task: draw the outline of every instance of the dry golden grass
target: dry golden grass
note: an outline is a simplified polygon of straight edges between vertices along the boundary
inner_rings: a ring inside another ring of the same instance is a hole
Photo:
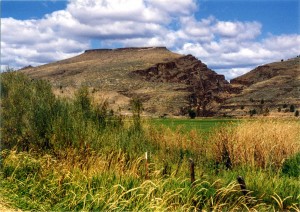
[[[296,121],[289,121],[269,119],[260,119],[262,120],[245,121],[233,127],[225,127],[217,131],[211,138],[213,142],[212,148],[212,152],[216,160],[222,163],[226,154],[230,159],[233,166],[240,165],[248,165],[252,167],[258,166],[262,168],[273,167],[279,168],[286,158],[300,151],[300,124]]]
[[[175,131],[169,128],[165,127],[159,128],[152,125],[153,126],[146,124],[148,123],[144,123],[144,127],[145,133],[147,137],[151,138],[150,140],[157,146],[158,146],[163,149],[167,149],[171,151],[180,150],[199,150],[206,147],[203,146],[204,139],[202,135],[198,133],[194,128],[190,131],[186,132],[186,131],[183,127],[179,126],[177,128]]]

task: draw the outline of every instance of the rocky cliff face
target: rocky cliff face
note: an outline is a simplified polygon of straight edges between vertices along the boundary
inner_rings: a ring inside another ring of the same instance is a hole
[[[183,115],[189,109],[194,109],[197,113],[198,116],[210,116],[216,113],[224,100],[232,93],[236,92],[225,79],[224,75],[220,75],[207,67],[208,66],[190,54],[165,63],[159,63],[149,68],[142,70],[137,70],[130,73],[131,76],[139,76],[146,81],[162,83],[180,83],[186,85],[182,89],[187,91],[189,93],[186,97],[188,104],[185,108],[182,108]]]

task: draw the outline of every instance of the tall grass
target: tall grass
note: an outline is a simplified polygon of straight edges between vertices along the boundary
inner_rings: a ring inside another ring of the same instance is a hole
[[[123,210],[131,211],[208,210],[257,210],[261,211],[280,210],[299,210],[299,184],[293,171],[291,176],[281,174],[281,167],[299,153],[299,123],[279,120],[262,120],[238,123],[212,133],[208,139],[197,132],[179,128],[175,130],[154,126],[141,119],[139,113],[142,106],[138,100],[133,101],[135,108],[133,118],[125,118],[119,114],[110,111],[106,102],[94,103],[86,87],[79,88],[73,99],[61,99],[53,96],[49,82],[32,80],[16,72],[1,74],[1,106],[2,110],[1,133],[1,155],[0,192],[11,200],[15,206],[24,210],[57,211],[84,210],[89,211]],[[192,185],[189,178],[189,158],[193,158],[196,164],[196,180]],[[244,176],[250,195],[243,195],[236,180],[237,175]],[[230,161],[230,170],[223,168],[222,164]],[[148,151],[148,169],[143,154]],[[286,165],[287,169],[294,169]]]
[[[278,169],[282,167],[282,165],[286,159],[300,151],[300,126],[299,122],[293,121],[268,119],[257,120],[242,122],[236,126],[224,127],[218,130],[211,136],[211,140],[213,143],[211,152],[212,152],[216,161],[223,163],[225,159],[230,161],[233,166],[246,165],[251,167],[272,168]]]
[[[229,182],[222,180],[211,181],[205,176],[199,179],[191,186],[189,179],[182,176],[176,177],[174,173],[166,178],[161,175],[161,170],[152,170],[150,180],[144,180],[144,162],[142,157],[126,162],[126,154],[119,151],[113,152],[108,159],[106,155],[90,156],[86,162],[79,159],[69,151],[67,160],[58,160],[51,155],[35,156],[30,153],[11,151],[1,154],[6,154],[3,166],[3,174],[1,178],[1,192],[9,197],[19,207],[25,210],[35,209],[44,211],[55,210],[135,210],[210,210],[258,210],[299,209],[299,196],[283,196],[284,193],[275,192],[274,185],[279,186],[286,189],[285,193],[294,191],[293,195],[296,195],[299,188],[292,181],[287,179],[283,180],[278,177],[273,179],[262,171],[258,176],[244,172],[247,180],[248,189],[251,191],[249,196],[242,195],[238,184],[230,179],[229,174],[236,177],[237,171],[228,173],[224,172],[218,177],[225,177]]]

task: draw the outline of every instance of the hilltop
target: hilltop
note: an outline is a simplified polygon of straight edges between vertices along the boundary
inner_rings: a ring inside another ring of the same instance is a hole
[[[256,109],[258,113],[262,110],[277,111],[283,112],[287,110],[289,106],[294,105],[296,109],[300,107],[300,57],[296,57],[285,61],[275,62],[259,66],[247,73],[230,81],[231,85],[236,88],[241,90],[241,92],[233,97],[226,100],[224,103],[220,112],[233,115],[243,115],[248,114],[249,110]]]
[[[191,55],[181,55],[170,51],[164,47],[146,47],[144,48],[95,49],[93,50],[87,50],[80,55],[64,60],[36,67],[28,67],[20,71],[33,78],[49,80],[54,86],[56,94],[64,96],[71,96],[75,90],[82,85],[88,86],[97,100],[101,101],[106,99],[112,108],[116,110],[119,109],[124,112],[129,112],[130,109],[129,102],[131,98],[138,98],[142,100],[146,114],[157,115],[167,114],[174,115],[185,115],[190,107],[196,109],[198,114],[206,116],[215,114],[223,101],[227,98],[230,92],[230,87],[223,75],[220,75],[210,69],[202,62]]]

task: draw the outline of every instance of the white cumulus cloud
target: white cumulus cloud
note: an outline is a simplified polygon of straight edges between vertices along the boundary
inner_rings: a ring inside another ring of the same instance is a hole
[[[276,60],[285,59],[298,55],[300,51],[300,38],[298,34],[270,35],[261,39],[262,24],[256,21],[220,20],[213,16],[197,19],[195,15],[199,7],[196,0],[70,0],[65,9],[46,14],[42,19],[18,20],[11,18],[1,18],[1,67],[8,65],[18,68],[29,65],[38,65],[70,57],[80,53],[86,49],[92,48],[91,43],[97,43],[104,48],[128,46],[165,46],[174,51],[184,54],[192,54],[204,62],[211,68],[226,75],[228,79],[235,77],[258,65]]]

